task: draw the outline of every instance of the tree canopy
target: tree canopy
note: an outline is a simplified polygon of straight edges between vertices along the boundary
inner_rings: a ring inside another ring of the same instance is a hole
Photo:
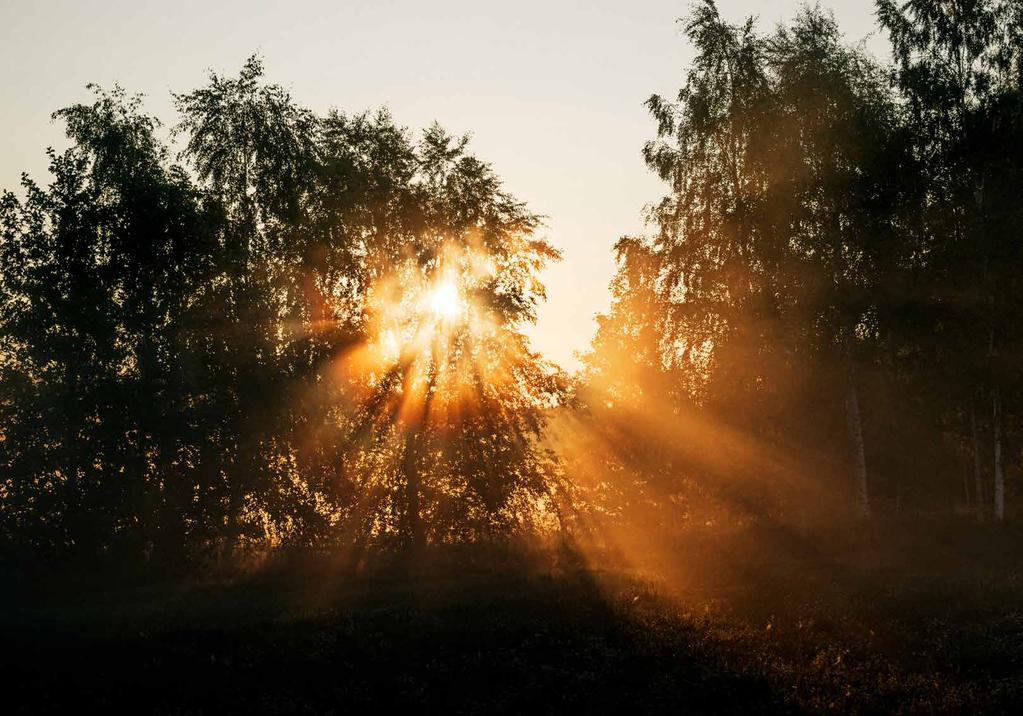
[[[46,187],[24,177],[22,197],[5,192],[0,213],[2,409],[3,530],[20,545],[56,553],[190,556],[248,541],[394,547],[532,528],[549,517],[556,489],[549,452],[539,446],[546,411],[562,388],[558,372],[530,349],[522,333],[545,294],[537,273],[559,253],[536,234],[541,219],[505,191],[491,167],[468,152],[468,138],[453,137],[435,125],[417,135],[396,124],[387,112],[319,116],[299,106],[282,87],[263,83],[261,61],[253,56],[235,78],[212,74],[204,87],[175,97],[181,120],[172,130],[182,151],[176,155],[157,137],[158,121],[144,113],[140,98],[94,88],[95,102],[54,113],[65,124],[72,148],[51,157],[52,182]],[[446,294],[446,310],[431,310],[431,295]]]
[[[1018,0],[878,1],[876,15],[893,48],[889,64],[846,42],[832,14],[812,6],[767,32],[752,17],[736,25],[703,0],[681,22],[695,53],[676,94],[647,100],[655,134],[641,154],[665,190],[647,209],[648,233],[618,239],[610,303],[577,375],[570,378],[531,348],[524,331],[546,298],[540,272],[561,255],[542,235],[543,219],[509,193],[492,167],[471,153],[468,139],[434,125],[413,133],[384,111],[315,113],[263,77],[262,60],[252,56],[234,77],[213,73],[200,89],[173,95],[179,119],[166,130],[125,90],[93,87],[94,101],[57,111],[71,148],[50,154],[50,183],[23,177],[21,190],[0,198],[0,532],[12,554],[187,560],[246,546],[326,546],[358,562],[370,550],[411,555],[423,547],[585,529],[594,521],[668,526],[765,521],[775,525],[961,506],[1002,521],[1018,474],[1023,433],[1023,240],[1023,111],[1023,11]]]
[[[764,34],[752,18],[736,26],[723,18],[712,0],[703,0],[682,23],[696,54],[676,98],[654,96],[647,102],[658,133],[643,149],[648,166],[667,184],[667,194],[649,208],[650,236],[620,240],[611,311],[601,318],[583,385],[583,421],[597,430],[655,410],[643,449],[632,434],[607,437],[622,448],[611,462],[631,475],[648,502],[651,488],[685,504],[710,497],[734,516],[796,521],[808,512],[869,514],[879,506],[931,508],[959,498],[1003,515],[1007,441],[1017,444],[1019,247],[1017,202],[1019,115],[1021,97],[1019,5],[1010,1],[878,3],[877,18],[891,39],[896,64],[887,67],[845,42],[832,15],[818,8],[804,8],[792,21]],[[630,408],[628,393],[648,396]]]

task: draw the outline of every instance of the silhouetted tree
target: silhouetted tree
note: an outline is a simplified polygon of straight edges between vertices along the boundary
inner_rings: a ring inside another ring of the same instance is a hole
[[[495,172],[435,125],[416,138],[384,113],[318,116],[298,106],[283,88],[263,83],[261,61],[252,57],[235,78],[212,74],[208,86],[175,97],[182,118],[174,131],[184,142],[178,166],[155,136],[156,122],[120,90],[56,113],[66,124],[73,148],[51,160],[54,182],[46,189],[24,179],[24,200],[5,192],[0,213],[3,315],[0,322],[2,510],[7,537],[34,548],[192,557],[212,548],[248,543],[330,542],[344,547],[468,540],[536,527],[554,512],[558,472],[552,454],[541,446],[546,412],[559,397],[562,381],[556,369],[530,350],[522,331],[544,294],[536,275],[558,252],[534,235],[540,219],[504,191]],[[445,306],[430,308],[437,291],[448,292]]]
[[[933,330],[926,261],[927,241],[919,210],[927,186],[914,135],[889,73],[860,50],[844,46],[833,17],[809,8],[770,35],[759,35],[751,19],[738,27],[722,19],[712,1],[696,5],[684,26],[697,54],[675,102],[654,95],[648,105],[658,125],[658,138],[644,147],[648,164],[669,186],[669,193],[649,213],[655,233],[648,241],[623,239],[611,313],[602,320],[589,362],[591,390],[613,385],[615,372],[632,377],[642,363],[657,371],[663,384],[649,404],[674,431],[676,441],[715,442],[718,457],[687,452],[687,461],[671,467],[719,487],[746,472],[745,484],[727,495],[739,513],[772,511],[764,486],[783,500],[776,509],[818,503],[837,461],[852,464],[856,513],[871,514],[871,492],[902,492],[901,440],[917,434],[934,406],[932,384],[917,357],[920,337]],[[652,297],[638,311],[618,289],[637,286],[636,276]],[[871,456],[880,474],[867,474]],[[896,402],[885,397],[892,393],[908,395]],[[936,426],[923,431],[939,440]]]
[[[73,147],[61,155],[50,152],[53,183],[45,189],[24,177],[24,202],[6,192],[0,217],[3,288],[3,442],[5,524],[22,539],[41,547],[90,550],[179,544],[190,519],[189,452],[193,444],[181,433],[182,416],[190,410],[187,371],[189,347],[180,340],[193,296],[210,278],[213,222],[182,168],[168,164],[166,151],[153,136],[156,121],[140,113],[139,99],[97,91],[96,103],[64,109],[54,115],[65,122]]]
[[[979,433],[976,427],[978,402],[985,393],[990,403],[993,451],[993,507],[996,520],[1004,519],[1004,419],[1007,396],[1015,392],[1016,330],[1020,243],[1013,228],[1015,220],[1004,191],[1018,195],[1020,78],[1021,49],[1019,3],[1001,0],[978,0],[970,2],[896,2],[883,0],[877,2],[879,22],[889,33],[912,120],[916,150],[926,167],[927,197],[922,204],[927,251],[920,259],[930,280],[929,303],[937,308],[926,330],[932,337],[932,350],[944,371],[935,377],[968,408],[959,412],[970,417],[977,515],[983,519],[984,509]]]

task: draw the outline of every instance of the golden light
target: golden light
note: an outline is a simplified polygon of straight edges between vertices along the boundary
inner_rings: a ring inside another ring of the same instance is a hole
[[[431,290],[428,297],[428,305],[435,317],[441,319],[449,319],[457,317],[462,311],[462,306],[458,291],[452,280],[445,280]]]
[[[477,304],[472,298],[478,291],[479,283],[489,281],[494,273],[493,263],[475,253],[448,247],[431,267],[425,267],[415,258],[400,262],[389,273],[373,282],[368,291],[366,311],[366,343],[354,367],[372,381],[395,370],[401,371],[415,384],[417,374],[430,384],[430,394],[444,393],[445,400],[470,399],[461,395],[482,380],[492,384],[505,378],[493,374],[493,365],[504,348],[496,344],[500,332],[485,304]],[[414,399],[418,393],[406,390],[403,400]],[[434,410],[439,409],[440,400],[432,400]]]

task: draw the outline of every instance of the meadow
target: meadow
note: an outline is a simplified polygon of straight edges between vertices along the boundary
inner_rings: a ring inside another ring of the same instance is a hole
[[[10,596],[3,620],[7,713],[131,712],[160,714],[381,712],[392,709],[437,713],[1010,713],[1023,694],[1023,570],[1016,558],[1023,534],[1006,528],[978,537],[978,528],[944,520],[890,528],[887,551],[852,567],[829,558],[817,537],[813,555],[723,560],[711,569],[708,541],[687,580],[685,551],[679,552],[676,576],[643,574],[554,560],[545,564],[496,549],[433,555],[432,565],[410,571],[394,567],[360,575],[336,574],[324,556],[305,554],[246,572],[155,583],[140,575],[89,582],[84,576],[49,585],[47,594]],[[725,549],[750,549],[749,540],[771,543],[770,534],[749,534]],[[933,546],[938,530],[945,534],[940,551]]]

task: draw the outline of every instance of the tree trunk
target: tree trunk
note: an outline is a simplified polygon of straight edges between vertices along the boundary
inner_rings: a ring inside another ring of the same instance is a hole
[[[868,491],[866,458],[858,394],[855,381],[855,375],[850,342],[847,338],[845,348],[845,403],[848,433],[854,460],[855,474],[857,493],[857,512],[860,517],[867,518],[871,517],[871,510]]]
[[[981,449],[975,401],[971,401],[970,410],[974,483],[975,487],[974,494],[974,504],[978,521],[983,523],[985,519],[985,493],[982,474]]]
[[[1004,475],[1002,455],[1002,421],[1000,397],[997,387],[993,393],[992,404],[992,428],[994,452],[994,517],[997,522],[1004,521],[1005,504],[1004,485]]]
[[[405,503],[407,528],[410,550],[414,553],[420,550],[424,543],[420,507],[420,466],[418,456],[418,431],[419,425],[414,430],[410,429],[406,436],[405,445],[405,453],[403,463],[403,473],[405,485]]]
[[[971,500],[970,481],[970,469],[967,464],[962,476],[963,482],[962,486],[963,490],[964,504],[968,513],[973,508],[973,504]]]
[[[404,419],[405,446],[402,464],[402,474],[404,481],[405,530],[408,541],[409,555],[413,556],[419,553],[426,543],[426,536],[421,513],[422,465],[422,449],[429,412],[436,381],[436,347],[429,367],[425,385],[419,393],[415,384],[415,373],[413,361],[408,361],[403,381]]]

